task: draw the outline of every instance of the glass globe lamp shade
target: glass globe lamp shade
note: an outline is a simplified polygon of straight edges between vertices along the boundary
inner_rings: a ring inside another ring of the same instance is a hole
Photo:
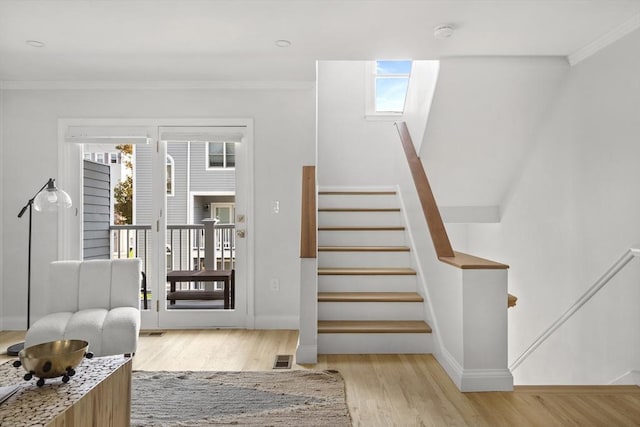
[[[71,207],[72,203],[70,196],[64,191],[57,188],[52,180],[50,180],[46,188],[35,197],[33,204],[34,208],[38,211],[56,211],[60,207],[67,208]]]

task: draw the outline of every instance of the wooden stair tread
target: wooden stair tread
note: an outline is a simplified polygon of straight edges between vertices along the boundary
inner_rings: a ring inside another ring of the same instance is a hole
[[[320,231],[400,231],[405,230],[405,226],[321,226],[317,228]]]
[[[358,212],[362,213],[371,212],[400,212],[400,208],[319,208],[318,211],[321,212]]]
[[[338,252],[407,252],[411,249],[407,246],[319,246],[317,251]]]
[[[321,302],[423,302],[424,300],[421,295],[415,292],[320,292],[318,295],[318,301]]]
[[[379,321],[363,321],[341,320],[322,320],[318,322],[318,333],[432,333],[431,327],[425,321]]]
[[[410,268],[390,268],[366,267],[362,268],[358,267],[354,268],[340,267],[342,268],[318,268],[318,274],[321,275],[416,275],[416,271]]]

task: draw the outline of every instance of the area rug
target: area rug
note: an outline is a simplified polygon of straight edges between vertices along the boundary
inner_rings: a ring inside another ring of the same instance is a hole
[[[222,425],[296,426],[352,426],[346,402],[344,379],[337,371],[292,371],[270,372],[153,372],[137,371],[133,372],[131,419],[131,426],[199,426]]]

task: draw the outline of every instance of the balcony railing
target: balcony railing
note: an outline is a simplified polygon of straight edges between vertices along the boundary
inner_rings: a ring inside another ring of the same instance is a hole
[[[165,249],[167,271],[178,270],[199,270],[203,269],[224,270],[235,269],[235,224],[218,224],[213,221],[205,220],[205,224],[189,224],[167,225],[167,231]],[[142,268],[146,275],[151,262],[150,257],[151,225],[110,225],[111,251],[111,258],[140,258],[143,263]],[[181,283],[181,290],[195,290],[202,289],[206,283]],[[145,297],[144,308],[147,308]]]
[[[167,260],[166,267],[168,271],[175,270],[200,270],[206,267],[210,269],[235,269],[235,224],[212,224],[198,224],[168,225],[165,249]],[[140,258],[143,262],[143,271],[147,270],[150,252],[149,250],[151,225],[111,225],[111,248],[112,258]],[[211,263],[206,263],[207,248],[205,246],[207,228],[211,228],[213,247]]]

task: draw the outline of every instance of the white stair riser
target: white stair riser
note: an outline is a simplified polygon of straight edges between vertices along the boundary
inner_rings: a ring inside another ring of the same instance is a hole
[[[382,226],[397,226],[402,225],[403,221],[400,212],[318,212],[318,224],[321,226],[363,226],[367,225]]]
[[[353,276],[331,275],[318,275],[318,292],[415,292],[417,288],[417,279],[415,275],[387,276]]]
[[[330,267],[400,267],[404,268],[411,267],[411,259],[410,252],[346,252],[324,251],[318,251],[318,266],[327,268]]]
[[[434,347],[432,334],[422,333],[406,333],[352,334],[346,333],[342,334],[324,333],[318,333],[318,354],[415,354],[432,353]]]
[[[318,246],[399,246],[406,245],[406,238],[404,230],[392,231],[319,231],[318,236]]]
[[[424,314],[423,303],[419,302],[319,302],[318,307],[318,320],[424,320]]]
[[[326,195],[318,194],[318,207],[321,208],[397,208],[399,205],[395,194],[391,195]]]

